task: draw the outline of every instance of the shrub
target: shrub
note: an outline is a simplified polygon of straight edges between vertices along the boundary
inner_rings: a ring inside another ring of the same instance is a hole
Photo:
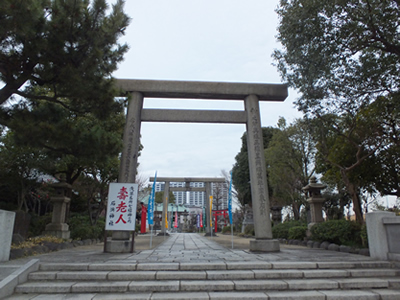
[[[368,247],[368,241],[367,228],[365,223],[363,226],[362,224],[360,235],[363,248],[364,247]]]
[[[274,238],[278,238],[287,239],[289,238],[289,229],[293,227],[300,226],[305,226],[305,224],[303,222],[299,221],[288,221],[290,222],[286,222],[275,225],[272,228],[272,233]]]
[[[254,226],[255,225],[246,225],[244,232],[245,235],[250,235],[254,236],[255,235]]]
[[[33,237],[42,235],[44,231],[47,224],[51,223],[52,219],[52,213],[47,213],[47,214],[40,216],[33,214],[31,220],[29,228],[28,237]]]
[[[302,240],[306,237],[307,227],[308,226],[295,226],[290,228],[289,227],[288,234],[288,239],[291,239]]]
[[[311,229],[312,239],[316,241],[325,241],[333,243],[340,245],[361,245],[361,238],[360,234],[361,230],[361,226],[357,223],[353,221],[348,221],[343,219],[341,220],[330,220],[322,223],[318,223],[314,225]]]
[[[82,215],[73,213],[70,217],[68,221],[69,227],[71,232],[70,237],[75,240],[94,239],[101,239],[104,237],[105,223],[104,218],[99,218],[96,225],[92,226],[90,222],[89,216],[86,214]]]

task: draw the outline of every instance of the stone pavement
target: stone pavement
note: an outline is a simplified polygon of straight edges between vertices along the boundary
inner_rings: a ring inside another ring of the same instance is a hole
[[[272,298],[270,294],[268,299],[281,299],[282,295],[296,294],[295,290],[307,289],[301,299],[310,299],[307,293],[319,291],[317,299],[332,299],[323,295],[339,293],[335,299],[400,299],[400,291],[394,289],[400,289],[399,270],[390,270],[391,264],[387,262],[380,262],[365,256],[296,246],[281,245],[281,251],[274,253],[253,253],[249,251],[249,239],[234,237],[234,249],[224,247],[220,244],[229,244],[231,236],[206,237],[201,234],[171,234],[169,238],[154,237],[155,248],[149,249],[149,235],[136,237],[136,253],[103,253],[103,245],[84,246],[36,256],[0,264],[0,267],[20,266],[20,270],[26,269],[26,273],[36,271],[36,276],[30,277],[39,281],[20,284],[28,280],[27,275],[18,284],[17,291],[22,294],[15,295],[9,299],[33,299],[38,295],[44,299],[68,299],[79,295],[67,294],[76,291],[84,294],[81,299],[118,299],[133,299],[134,294],[123,294],[103,295],[99,290],[100,286],[110,293],[118,285],[118,293],[134,292],[146,292],[144,299],[157,299],[166,296],[176,299],[176,294],[165,295],[161,292],[186,291],[192,293],[208,291],[200,299],[213,299],[211,291],[219,291],[262,290],[267,288],[271,291],[285,289]],[[216,299],[232,299],[233,295],[218,294]],[[51,283],[43,280],[56,279],[69,279],[65,282],[55,281]],[[389,293],[391,298],[377,297],[383,293]],[[242,299],[254,299],[251,295],[246,298],[241,294],[235,294]],[[111,277],[124,278],[122,282],[113,281]],[[197,276],[200,281],[189,280],[189,276]],[[389,272],[391,277],[383,280],[375,277],[389,276]],[[340,287],[338,291],[323,291]],[[367,289],[362,292],[348,289]],[[36,263],[36,270],[28,269]],[[373,292],[374,288],[383,288],[378,292]],[[189,299],[184,294],[178,299]],[[62,296],[58,290],[68,292]],[[348,298],[358,293],[360,297]],[[48,292],[50,284],[54,291]],[[260,299],[267,299],[264,293]],[[54,293],[47,296],[42,293]],[[0,300],[2,296],[0,284]]]
[[[170,237],[156,236],[152,236],[152,249],[149,248],[150,235],[140,235],[135,238],[135,252],[118,254],[114,253],[103,253],[103,243],[94,245],[78,247],[9,261],[0,263],[0,281],[4,278],[33,259],[37,259],[42,263],[83,263],[87,262],[92,263],[102,263],[119,261],[134,262],[184,262],[247,261],[335,261],[339,262],[364,261],[372,260],[370,257],[320,249],[312,249],[300,246],[285,245],[281,244],[281,251],[274,253],[253,253],[249,251],[249,239],[234,236],[234,249],[222,246],[221,244],[225,245],[230,244],[231,236],[218,234],[218,237],[204,237],[203,234],[191,233],[186,233],[178,234],[171,234]]]

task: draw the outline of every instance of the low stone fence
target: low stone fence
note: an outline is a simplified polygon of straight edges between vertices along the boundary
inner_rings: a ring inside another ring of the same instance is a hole
[[[368,239],[370,254],[372,258],[383,260],[400,261],[400,217],[392,212],[377,211],[366,214],[366,219]]]

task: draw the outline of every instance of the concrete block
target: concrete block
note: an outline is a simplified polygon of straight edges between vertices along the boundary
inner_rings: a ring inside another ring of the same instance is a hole
[[[381,300],[396,300],[400,299],[400,290],[379,289],[373,290],[371,291],[379,295]]]
[[[353,269],[355,270],[350,270],[351,276],[352,277],[392,277],[397,276],[397,273],[395,269]]]
[[[256,261],[253,262],[249,261],[241,261],[237,262],[227,262],[226,265],[227,269],[230,270],[239,270],[244,269],[248,270],[261,269],[270,269],[272,268],[272,264],[268,262]]]
[[[383,218],[389,218],[397,216],[395,213],[391,212],[377,211],[366,214],[366,220],[368,240],[369,245],[370,255],[373,258],[381,260],[388,260],[387,253],[389,252],[389,248],[387,234],[386,229],[383,223]]]
[[[178,280],[170,281],[172,280],[168,281],[134,281],[129,284],[129,291],[132,292],[172,292],[179,291],[180,286],[180,282]]]
[[[64,271],[62,272],[58,272],[56,276],[57,281],[58,280],[67,280],[84,281],[88,281],[93,280],[91,281],[106,280],[107,278],[107,274],[110,272],[102,271],[83,271],[79,272],[69,271]]]
[[[303,272],[299,270],[292,270],[288,269],[286,270],[254,270],[255,278],[258,279],[278,279],[297,278],[302,278],[303,276]]]
[[[191,292],[184,293],[186,292],[182,292],[178,293],[153,293],[151,300],[185,300],[189,299],[192,300],[209,300],[209,298],[208,293],[204,292],[197,292],[189,293]]]
[[[14,224],[15,216],[15,212],[12,212],[4,210],[0,210],[0,242],[1,240],[0,247],[0,262],[4,261],[8,261],[10,256],[10,252],[12,239]]]
[[[350,278],[346,279],[340,279],[336,280],[338,283],[341,289],[362,289],[381,288],[385,288],[389,287],[389,283],[387,280],[372,278]]]
[[[146,280],[155,280],[156,278],[156,271],[124,271],[116,272],[118,271],[113,271],[109,273],[107,278],[110,280],[116,281],[127,280],[135,280],[139,281]]]
[[[92,300],[95,296],[97,294],[84,293],[86,294],[48,294],[50,295],[42,294],[35,298],[37,299],[44,300],[88,300]],[[28,298],[31,299],[33,298]]]
[[[235,286],[235,290],[284,290],[288,288],[288,286],[286,282],[282,280],[235,280],[234,282]]]
[[[13,294],[15,288],[18,284],[18,276],[14,275],[9,275],[11,276],[8,276],[4,279],[0,281],[0,299],[2,299]]]
[[[51,293],[70,293],[71,291],[71,287],[77,282],[52,282],[54,283],[50,284],[47,282],[28,282],[23,284],[22,284],[15,287],[15,292],[18,293],[40,293],[38,294],[46,293],[44,294]]]
[[[103,263],[96,263],[92,264],[89,264],[88,269],[90,271],[132,271],[136,270],[136,263],[132,264],[133,263],[114,263],[116,264],[107,263],[101,264]]]
[[[132,250],[132,241],[129,240],[129,238],[126,240],[108,240],[106,244],[106,247],[105,252],[110,253],[130,253]]]
[[[72,285],[71,290],[74,293],[109,293],[119,293],[126,292],[128,291],[128,287],[129,281],[110,281],[104,282],[98,281],[96,282],[79,282]]]
[[[325,295],[317,291],[280,291],[278,292],[266,292],[269,298],[269,300],[325,300]]]
[[[379,300],[379,295],[369,291],[351,290],[336,290],[332,291],[318,291],[320,292],[325,295],[326,295],[326,300]]]
[[[254,273],[253,271],[245,270],[229,270],[231,271],[226,270],[222,271],[218,270],[213,270],[209,271],[206,271],[207,275],[207,279],[212,280],[232,280],[237,279],[235,280],[253,279],[255,278]]]
[[[399,244],[400,236],[400,217],[395,216],[397,217],[385,218],[382,220],[386,230],[387,237],[388,243],[389,253],[396,253],[400,254],[400,242]]]
[[[332,278],[349,277],[350,273],[349,271],[345,270],[331,270],[328,269],[324,270],[303,270],[304,278]]]
[[[224,263],[220,262],[217,262],[213,263],[180,263],[180,270],[184,271],[188,270],[192,271],[201,270],[225,270],[227,269],[227,265]]]
[[[212,292],[208,293],[209,295],[209,299],[212,300],[226,300],[241,299],[246,300],[244,299],[259,300],[266,300],[269,298],[268,297],[265,293],[261,292],[250,292],[246,291],[248,292]]]
[[[391,263],[386,261],[362,261],[364,262],[356,263],[357,267],[364,268],[391,268]]]
[[[41,263],[39,267],[40,271],[87,271],[88,269],[89,264],[87,263]]]
[[[168,271],[158,271],[156,274],[156,279],[159,280],[205,280],[207,279],[207,275],[205,271],[172,271],[174,272]]]
[[[98,294],[91,299],[94,300],[150,300],[151,298],[151,293],[136,293],[138,294],[126,293],[123,294],[119,293],[111,293],[107,294]]]
[[[34,272],[30,273],[28,277],[30,281],[31,280],[35,281],[42,280],[55,280],[57,272],[51,271],[47,272],[47,271],[43,272]]]
[[[142,271],[152,270],[161,271],[166,271],[179,270],[179,263],[138,263],[136,269]]]
[[[37,271],[39,267],[39,260],[37,259],[33,259],[21,267],[20,267],[13,272],[9,275],[0,281],[0,299],[3,299],[4,297],[12,295],[14,292],[15,287],[19,284],[25,283],[28,279],[29,273]]]
[[[290,262],[284,261],[286,262],[276,262],[272,263],[272,268],[275,269],[316,269],[317,267],[317,263],[311,262]]]
[[[188,281],[184,280],[186,281],[181,281],[181,290],[184,291],[194,291],[192,292],[199,291],[227,291],[232,290],[234,289],[234,285],[233,281],[225,280],[221,280],[211,281],[207,280],[203,281]]]
[[[295,280],[286,280],[289,289],[292,290],[311,290],[332,289],[337,289],[339,286],[338,282],[331,280],[316,279],[304,280],[297,280],[293,279]]]
[[[263,240],[259,239],[255,239],[257,240],[250,240],[250,251],[257,252],[279,252],[280,250],[280,245],[278,240],[270,239]]]
[[[388,279],[389,285],[389,287],[392,288],[396,289],[400,289],[400,279],[398,278],[390,278]]]
[[[318,269],[341,269],[354,268],[356,265],[354,263],[350,262],[319,262],[317,263]]]

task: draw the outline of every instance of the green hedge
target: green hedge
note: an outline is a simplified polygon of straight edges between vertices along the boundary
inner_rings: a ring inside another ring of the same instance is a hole
[[[290,239],[289,238],[289,229],[293,227],[304,226],[306,226],[303,222],[299,221],[288,221],[290,222],[286,222],[275,225],[272,228],[272,233],[274,238]]]
[[[362,245],[361,234],[361,226],[357,223],[353,221],[348,221],[343,219],[341,220],[331,220],[324,222],[315,224],[311,229],[312,240],[321,242],[325,241],[336,244],[341,245],[347,245],[351,246],[356,245]]]
[[[308,226],[296,226],[289,228],[288,233],[288,239],[302,240],[306,237],[307,227]]]
[[[86,214],[82,215],[73,213],[70,217],[68,221],[70,231],[71,231],[70,237],[74,240],[95,239],[104,239],[105,222],[105,218],[99,218],[96,225],[92,226],[90,223],[89,216]]]

